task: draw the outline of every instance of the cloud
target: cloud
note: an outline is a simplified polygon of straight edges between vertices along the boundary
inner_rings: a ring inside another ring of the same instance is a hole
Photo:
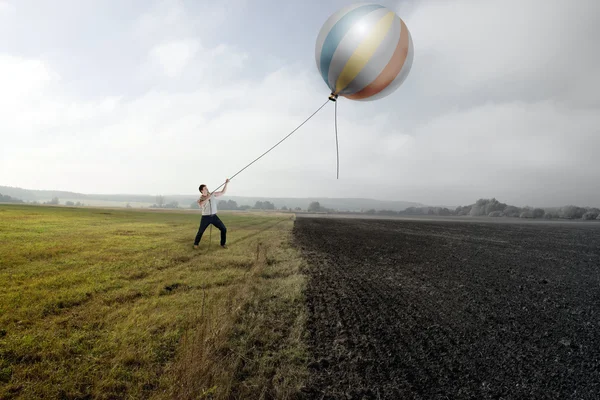
[[[132,25],[132,34],[139,40],[143,42],[156,43],[160,41],[177,39],[183,37],[188,37],[194,35],[201,24],[197,24],[200,20],[199,16],[193,16],[187,13],[183,1],[163,0],[152,3],[149,7]],[[207,21],[212,20],[208,17]]]
[[[431,0],[402,6],[416,46],[414,66],[405,84],[393,95],[378,102],[362,103],[339,99],[338,108],[340,179],[336,180],[336,154],[332,102],[296,133],[237,177],[230,186],[231,195],[359,197],[400,199],[436,204],[467,204],[485,195],[517,204],[548,205],[572,203],[599,204],[600,161],[593,152],[600,146],[598,100],[599,78],[596,45],[596,2],[531,1],[526,4],[513,1]],[[95,69],[79,80],[113,83],[88,95],[61,60],[29,55],[0,55],[0,106],[3,111],[3,152],[0,161],[0,183],[26,187],[108,193],[196,193],[199,182],[215,187],[269,149],[326,101],[327,94],[310,53],[304,62],[270,62],[257,57],[260,45],[244,47],[210,32],[232,16],[215,5],[191,10],[181,1],[156,2],[124,31],[118,54],[136,54],[137,65],[121,69],[122,61],[115,57],[113,70]],[[230,35],[246,35],[252,25]]]
[[[50,84],[58,82],[60,78],[58,74],[49,67],[43,60],[33,59],[23,59],[23,58],[0,54],[0,85],[3,94],[0,100],[4,101],[0,106],[7,107],[11,104],[17,104],[21,105],[26,100],[34,98],[39,95],[41,91],[45,90]]]
[[[84,176],[104,176],[101,180],[82,184],[85,191],[96,190],[107,192],[113,190],[126,191],[132,180],[142,186],[149,178],[151,182],[143,186],[146,191],[163,190],[181,191],[182,186],[173,176],[185,176],[185,180],[196,179],[196,174],[189,176],[188,171],[208,171],[203,165],[212,163],[217,166],[223,156],[226,163],[244,159],[239,155],[249,155],[251,150],[261,151],[277,133],[278,128],[292,129],[289,124],[284,124],[290,115],[285,113],[285,104],[291,104],[292,98],[278,104],[272,100],[280,89],[301,87],[303,82],[298,77],[292,86],[285,71],[278,71],[261,81],[238,81],[216,86],[218,80],[204,80],[193,90],[182,92],[153,90],[134,98],[106,97],[96,101],[86,101],[61,95],[59,90],[48,87],[38,92],[42,96],[39,102],[27,105],[6,122],[5,126],[12,135],[13,153],[4,159],[6,166],[22,171],[23,176],[31,176],[31,184],[43,182],[62,182],[66,186],[70,180],[84,182]],[[43,74],[49,67],[24,70],[22,82],[39,82],[36,88],[43,88],[50,73]],[[244,55],[230,52],[227,46],[206,50],[217,59],[242,61]],[[17,60],[14,69],[20,65],[38,65],[33,60]],[[212,146],[225,149],[221,152],[210,151]],[[296,105],[296,110],[305,112],[307,108]],[[204,56],[199,53],[192,60],[197,61]],[[215,169],[211,168],[209,177],[216,175]],[[39,165],[45,165],[43,170],[36,170]],[[281,110],[279,118],[273,116]]]
[[[600,3],[590,0],[572,2],[565,0],[532,0],[525,2],[516,0],[496,1],[453,0],[424,2],[408,17],[408,23],[414,37],[415,46],[418,50],[415,67],[419,88],[428,95],[440,95],[453,98],[460,96],[477,95],[472,100],[479,100],[483,97],[507,100],[521,98],[535,101],[545,98],[562,96],[570,93],[569,88],[584,76],[598,76],[596,65],[600,60],[600,54],[595,50],[595,36],[592,32],[597,31]],[[569,99],[577,102],[577,96]]]
[[[187,37],[201,37],[208,41],[220,36],[213,33],[220,31],[230,23],[234,22],[236,17],[243,13],[246,0],[231,0],[224,3],[198,2],[187,2],[183,0],[159,0],[150,3],[147,9],[132,23],[131,32],[140,42],[153,44],[159,42],[177,40]],[[209,43],[209,45],[216,45],[216,43]]]
[[[164,72],[168,77],[173,78],[179,76],[183,70],[198,51],[199,49],[199,45],[198,41],[192,40],[180,40],[166,43],[162,43],[156,46],[151,50],[150,55],[153,61],[161,66]]]
[[[406,148],[402,155],[404,162],[417,162],[424,159],[432,161],[423,165],[424,170],[430,172],[429,177],[437,184],[469,181],[474,184],[487,184],[490,176],[500,176],[511,171],[532,169],[557,168],[563,170],[567,179],[578,169],[594,170],[595,162],[592,149],[600,143],[600,137],[595,135],[600,117],[593,111],[570,112],[560,104],[550,101],[531,104],[520,102],[481,105],[464,112],[456,112],[442,115],[419,128],[415,133],[412,145]],[[515,176],[505,175],[501,180],[506,184],[529,184],[518,182]],[[448,132],[452,132],[452,141],[446,138]]]
[[[0,1],[0,18],[9,16],[14,15],[14,6],[12,5],[7,1]]]

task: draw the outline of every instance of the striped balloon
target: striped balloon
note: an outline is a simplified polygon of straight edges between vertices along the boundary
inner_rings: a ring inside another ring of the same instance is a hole
[[[413,45],[410,33],[403,20],[392,11],[380,5],[374,4],[357,4],[343,8],[331,16],[324,24],[318,36],[316,44],[316,61],[318,69],[333,95],[338,95],[354,100],[374,100],[382,98],[393,92],[404,82],[410,71],[413,59]]]

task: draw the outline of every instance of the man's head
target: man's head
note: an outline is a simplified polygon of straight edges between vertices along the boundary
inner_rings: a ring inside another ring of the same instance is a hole
[[[199,190],[202,195],[207,195],[208,193],[208,189],[206,185],[205,184],[201,184],[199,187]]]

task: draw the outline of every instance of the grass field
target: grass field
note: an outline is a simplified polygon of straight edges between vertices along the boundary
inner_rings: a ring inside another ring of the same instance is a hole
[[[302,339],[305,321],[302,294],[305,283],[299,271],[302,264],[299,255],[291,246],[292,215],[219,213],[228,228],[228,250],[219,247],[219,231],[213,227],[211,248],[207,229],[199,250],[193,250],[192,244],[200,219],[198,213],[12,205],[0,205],[0,399],[43,398],[84,399],[138,398],[151,399],[192,398],[287,398],[296,392],[306,378],[306,352]]]

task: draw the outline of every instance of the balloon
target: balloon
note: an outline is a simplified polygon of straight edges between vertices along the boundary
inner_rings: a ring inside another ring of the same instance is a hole
[[[333,96],[339,95],[354,100],[373,100],[380,99],[394,92],[406,79],[411,69],[413,58],[413,45],[410,33],[403,20],[392,11],[378,4],[355,4],[341,9],[329,17],[322,27],[316,41],[316,59],[317,67]]]

